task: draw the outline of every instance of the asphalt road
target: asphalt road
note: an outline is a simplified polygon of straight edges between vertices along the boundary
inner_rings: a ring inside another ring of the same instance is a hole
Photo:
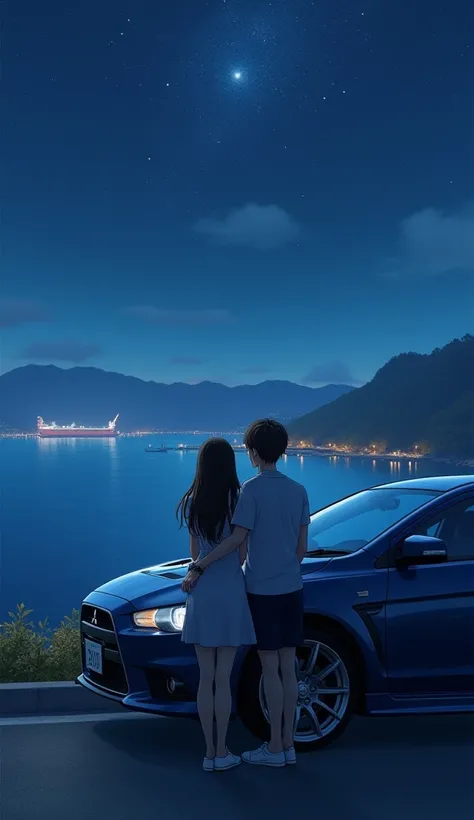
[[[169,820],[215,818],[224,820],[303,817],[330,820],[441,820],[474,817],[474,716],[362,719],[355,719],[342,739],[322,752],[299,755],[296,766],[272,771],[243,764],[230,772],[209,775],[201,771],[202,742],[198,724],[181,720],[128,716],[121,720],[109,715],[100,720],[96,715],[85,718],[44,718],[42,723],[23,722],[16,725],[0,720],[0,820],[93,820],[106,817],[116,820]],[[256,744],[238,723],[232,726],[228,745],[237,752]]]

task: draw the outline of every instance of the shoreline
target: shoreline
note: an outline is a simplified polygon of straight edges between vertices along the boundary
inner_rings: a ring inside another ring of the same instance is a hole
[[[435,463],[464,468],[474,468],[474,458],[466,458],[439,456],[428,454],[424,455],[416,453],[373,453],[338,451],[325,448],[309,447],[288,447],[287,456],[305,457],[305,455],[315,457],[351,458],[394,461],[431,461]],[[185,436],[219,435],[230,436],[241,436],[242,432],[228,431],[138,431],[127,433],[119,433],[117,438],[140,438],[152,436],[180,435]],[[41,438],[36,432],[22,433],[0,433],[0,439],[23,439]],[[197,445],[186,445],[174,449],[194,451],[198,449]],[[244,451],[244,447],[238,446],[234,448],[236,452]]]

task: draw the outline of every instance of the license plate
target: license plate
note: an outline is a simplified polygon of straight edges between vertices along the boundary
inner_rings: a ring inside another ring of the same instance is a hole
[[[102,646],[96,642],[86,639],[84,640],[85,646],[85,665],[88,670],[103,675],[102,652]]]

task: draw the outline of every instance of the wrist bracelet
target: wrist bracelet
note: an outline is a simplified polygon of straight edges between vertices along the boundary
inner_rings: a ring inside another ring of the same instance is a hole
[[[204,571],[203,569],[194,562],[191,562],[188,567],[188,571],[192,572],[196,572],[201,575]]]

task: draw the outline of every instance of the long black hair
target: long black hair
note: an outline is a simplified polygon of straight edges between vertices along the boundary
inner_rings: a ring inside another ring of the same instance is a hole
[[[199,451],[195,476],[191,485],[178,504],[176,514],[181,526],[186,524],[191,534],[199,536],[212,543],[218,542],[222,535],[226,522],[230,522],[237,499],[240,487],[236,469],[235,454],[229,442],[222,438],[211,438],[202,444]]]

